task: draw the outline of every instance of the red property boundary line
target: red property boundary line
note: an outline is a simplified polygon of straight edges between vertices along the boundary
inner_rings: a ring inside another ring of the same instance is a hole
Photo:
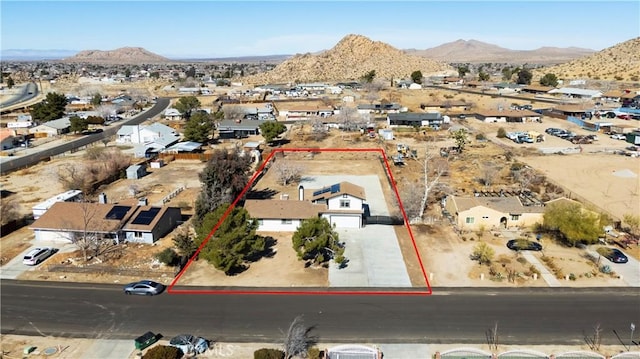
[[[167,288],[167,292],[171,294],[225,294],[294,295],[414,295],[432,295],[432,290],[412,231],[393,176],[386,153],[383,148],[326,148],[322,149],[314,148],[278,148],[273,150],[267,158],[256,171],[238,196],[228,208],[220,220],[213,228],[197,250]],[[331,288],[324,290],[309,289],[292,291],[286,290],[271,290],[221,289],[217,290],[195,289],[174,289],[175,285],[186,271],[226,218],[253,185],[266,166],[276,154],[287,152],[360,152],[377,153],[382,156],[385,168],[397,200],[406,228],[408,232],[427,288],[415,290],[410,287],[405,290],[378,291],[368,290],[342,290]]]

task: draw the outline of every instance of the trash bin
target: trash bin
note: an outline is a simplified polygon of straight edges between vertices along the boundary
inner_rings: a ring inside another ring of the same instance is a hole
[[[157,341],[157,335],[150,331],[135,339],[135,348],[139,350],[142,350],[148,347],[153,344]]]

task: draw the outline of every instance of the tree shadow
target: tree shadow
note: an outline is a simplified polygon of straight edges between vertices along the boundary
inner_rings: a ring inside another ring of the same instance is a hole
[[[0,198],[5,198],[15,194],[16,193],[8,190],[3,189],[1,190],[0,191]]]
[[[279,193],[279,192],[273,189],[267,188],[266,189],[258,190],[252,190],[247,193],[246,198],[247,199],[258,199],[262,200],[267,199],[272,199],[275,195]]]

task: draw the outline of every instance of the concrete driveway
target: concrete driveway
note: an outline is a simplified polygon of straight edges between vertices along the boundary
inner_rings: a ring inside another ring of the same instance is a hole
[[[24,255],[34,248],[39,247],[50,247],[58,249],[58,252],[66,253],[75,251],[77,247],[71,243],[67,243],[44,241],[39,241],[33,240],[30,247],[15,257],[0,268],[0,279],[16,279],[23,273],[30,270],[34,270],[37,266],[32,266],[24,265],[22,262]],[[47,258],[46,262],[51,259]]]
[[[622,276],[622,280],[629,286],[634,287],[640,287],[640,262],[629,254],[625,253],[628,258],[628,263],[614,263],[603,257],[600,261],[600,266],[609,265],[612,270],[617,274]],[[591,256],[597,259],[600,255],[596,251],[595,247],[590,246],[584,250]],[[621,250],[623,253],[625,252]]]

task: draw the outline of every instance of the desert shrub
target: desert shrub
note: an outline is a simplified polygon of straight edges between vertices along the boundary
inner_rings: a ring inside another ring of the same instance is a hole
[[[255,351],[254,354],[254,359],[284,359],[285,355],[285,354],[282,350],[267,348],[262,348],[260,349]]]
[[[481,141],[486,140],[486,136],[483,133],[479,133],[475,136],[476,140],[480,140]]]
[[[156,254],[155,257],[162,263],[169,266],[174,266],[178,265],[179,261],[179,256],[176,252],[176,251],[171,248],[165,248],[164,250]]]
[[[183,355],[182,351],[178,348],[170,346],[158,345],[148,350],[142,357],[142,359],[180,359]]]
[[[495,252],[494,249],[484,242],[480,242],[475,246],[473,251],[470,257],[473,260],[477,260],[481,264],[487,264],[487,265],[491,264]]]
[[[510,168],[511,171],[517,171],[521,170],[524,166],[523,164],[519,162],[516,162],[512,164]]]
[[[570,273],[569,276],[569,280],[575,281],[577,279],[575,275],[576,274]]]
[[[307,353],[307,358],[310,359],[321,359],[321,352],[318,348],[314,347],[313,347],[309,349]]]
[[[500,127],[497,132],[497,137],[500,138],[505,138],[506,136],[506,130],[502,127]]]
[[[608,265],[604,265],[600,267],[600,271],[605,274],[611,274],[612,272],[612,270],[610,266]]]
[[[523,264],[527,263],[527,260],[523,257],[519,257],[515,260],[521,264]]]

